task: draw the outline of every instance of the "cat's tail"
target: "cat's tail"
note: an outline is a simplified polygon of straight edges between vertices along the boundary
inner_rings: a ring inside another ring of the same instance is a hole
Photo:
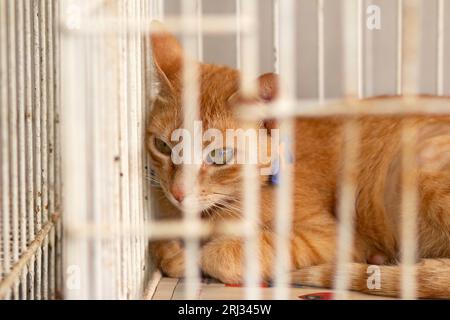
[[[402,270],[400,266],[396,265],[389,265],[373,266],[361,263],[350,263],[347,267],[349,278],[349,290],[362,292],[368,294],[395,297],[400,297],[401,293],[401,276]],[[417,298],[444,299],[450,299],[450,259],[425,259],[416,265],[416,273],[417,277],[416,288]],[[335,281],[336,264],[325,264],[316,266],[306,267],[295,271],[291,274],[293,284],[318,287],[333,288]]]

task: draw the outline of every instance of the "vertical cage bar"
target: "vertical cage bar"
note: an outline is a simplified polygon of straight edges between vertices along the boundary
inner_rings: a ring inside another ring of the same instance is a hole
[[[437,11],[437,95],[442,96],[444,95],[445,75],[445,14],[445,9],[446,9],[444,0],[438,0]]]
[[[61,74],[60,70],[61,66],[61,52],[60,47],[61,39],[60,35],[61,31],[60,26],[60,22],[61,11],[60,0],[56,0],[54,3],[54,22],[53,26],[54,30],[54,54],[55,66],[54,70],[55,84],[54,82],[55,90],[55,149],[55,209],[57,214],[61,217],[63,211],[62,204],[61,158],[61,138],[59,122],[60,124],[61,92]],[[56,276],[55,285],[57,289],[57,298],[61,298],[63,287],[63,258],[62,249],[63,245],[62,232],[62,220],[60,217],[56,222],[55,228],[56,246]]]
[[[54,155],[55,145],[55,123],[54,119],[55,115],[54,74],[53,69],[55,64],[53,48],[54,44],[53,29],[54,18],[53,13],[54,0],[46,0],[46,12],[47,22],[46,26],[47,42],[47,83],[48,119],[48,157],[47,161],[48,165],[47,175],[48,179],[48,208],[47,219],[51,219],[55,213],[55,159]],[[55,279],[55,231],[53,227],[48,236],[48,275],[48,299],[55,299],[56,286]]]
[[[403,146],[402,159],[402,187],[401,210],[401,295],[403,299],[416,299],[416,273],[415,266],[417,255],[416,256],[417,246],[417,213],[418,196],[417,187],[418,185],[417,176],[415,172],[416,168],[415,159],[415,145],[417,137],[417,130],[413,127],[412,123],[406,122],[402,132],[402,142]]]
[[[86,118],[84,97],[86,96],[85,87],[78,85],[84,82],[84,69],[78,66],[86,64],[84,57],[85,49],[83,40],[67,32],[61,45],[61,49],[65,53],[61,57],[61,62],[65,67],[61,69],[61,80],[66,85],[61,87],[63,99],[61,114],[61,162],[62,178],[65,182],[63,190],[64,224],[67,228],[66,233],[64,263],[66,275],[65,292],[65,299],[85,299],[88,295],[87,286],[89,272],[87,260],[88,247],[86,239],[82,236],[76,235],[70,227],[86,225],[87,221],[87,172],[86,161],[87,157],[86,150],[86,130],[80,130],[80,124],[84,123]],[[62,18],[68,31],[79,27],[82,10],[80,3],[74,0],[61,2]]]
[[[144,135],[143,139],[146,139],[146,130],[150,112],[152,107],[151,103],[151,99],[153,96],[153,81],[152,83],[153,72],[151,44],[150,38],[147,33],[144,40],[145,50],[145,54],[144,58],[145,62],[145,75],[144,79],[145,83],[145,89],[143,90],[145,107],[144,120],[145,127],[144,128]],[[151,174],[149,157],[144,143],[145,152],[143,153],[145,174],[144,178],[146,183],[145,184],[146,195],[144,198],[146,201],[146,207],[144,210],[144,221],[146,225],[150,224],[152,221],[152,217],[154,214],[153,205],[152,183],[149,177]],[[154,273],[156,272],[154,263],[153,263],[149,248],[149,242],[144,232],[143,234],[146,248],[146,255],[145,268],[147,273],[147,277],[153,277]],[[146,0],[147,6],[147,10],[145,10],[145,18],[148,19],[153,18],[153,12],[151,7],[153,0]],[[147,229],[143,226],[143,232]]]
[[[149,186],[146,178],[148,161],[147,163],[147,151],[145,146],[146,140],[146,122],[148,113],[147,96],[146,80],[148,75],[147,62],[151,53],[147,51],[147,36],[145,32],[141,32],[139,36],[140,38],[140,45],[141,57],[139,70],[141,71],[140,76],[141,111],[140,116],[141,127],[140,136],[141,141],[140,145],[142,149],[141,154],[141,166],[140,170],[141,180],[141,195],[142,199],[141,204],[140,225],[140,234],[141,250],[142,254],[140,264],[140,269],[142,273],[141,296],[140,298],[144,298],[146,288],[149,275],[154,270],[151,270],[148,246],[148,240],[145,236],[145,232],[146,216],[151,208],[149,206]],[[150,8],[150,0],[142,0],[140,21],[149,21]]]
[[[101,210],[99,219],[100,223],[108,223],[112,220],[112,227],[109,231],[117,236],[104,238],[100,243],[101,255],[97,265],[102,279],[98,284],[101,288],[97,291],[101,299],[110,299],[117,298],[124,299],[128,297],[127,289],[122,277],[125,272],[124,249],[123,245],[127,239],[116,235],[125,223],[121,216],[125,211],[121,205],[123,171],[121,162],[128,159],[128,155],[121,153],[121,119],[120,109],[125,100],[124,95],[125,85],[121,82],[119,75],[122,71],[122,66],[125,61],[121,55],[125,44],[125,34],[114,33],[110,35],[100,35],[96,42],[98,46],[96,50],[97,54],[98,72],[97,76],[102,80],[99,87],[97,106],[100,110],[97,125],[100,145],[99,164],[103,169],[102,174],[102,185],[98,188],[102,196]],[[111,12],[117,15],[117,19],[124,19],[121,4],[117,2],[108,6],[103,6],[99,17],[105,17]],[[98,28],[103,30],[104,26],[99,20]],[[108,235],[102,230],[103,237]],[[121,20],[121,29],[125,23]],[[128,194],[125,188],[123,193]],[[101,143],[105,140],[109,143]],[[114,91],[117,95],[111,94]],[[101,225],[96,226],[101,229]]]
[[[148,46],[148,38],[145,32],[139,33],[141,57],[139,69],[140,75],[140,99],[141,103],[140,118],[140,144],[141,152],[140,165],[141,201],[141,206],[140,221],[139,225],[141,249],[141,254],[140,269],[142,274],[141,281],[140,298],[143,299],[149,277],[154,272],[150,263],[149,241],[145,234],[145,227],[147,218],[151,213],[149,203],[150,190],[147,178],[147,168],[148,164],[147,151],[145,146],[146,140],[146,132],[147,118],[149,107],[148,98],[150,92],[147,91],[146,82],[148,78],[148,68],[147,63],[150,59],[151,52],[147,52]],[[140,18],[142,23],[149,20],[151,12],[150,9],[150,0],[141,0]]]
[[[397,95],[401,95],[403,92],[403,0],[397,0],[397,82],[397,87],[396,89]]]
[[[121,183],[121,229],[123,230],[125,225],[131,225],[129,213],[130,201],[128,189],[129,181],[128,132],[128,125],[127,121],[128,111],[128,60],[126,24],[126,4],[125,0],[119,3],[118,14],[121,19],[120,50],[119,71],[120,87],[119,89],[120,113],[119,117],[120,121],[120,149],[121,159],[120,163],[121,167],[120,171]],[[122,298],[129,298],[128,283],[131,283],[131,237],[127,235],[122,240],[122,255],[121,253],[123,275],[122,276],[123,281],[122,288]]]
[[[9,0],[7,13],[8,19],[8,96],[9,118],[9,125],[10,167],[10,195],[11,202],[10,206],[11,214],[11,238],[7,241],[12,241],[12,263],[18,262],[19,257],[19,246],[20,242],[19,235],[19,189],[18,180],[19,176],[18,169],[18,150],[17,119],[17,79],[16,56],[16,29],[15,2]],[[13,298],[18,299],[19,289],[17,281],[13,287]]]
[[[235,0],[236,23],[236,67],[237,69],[241,69],[241,49],[242,39],[241,12],[241,6],[242,8],[241,0]]]
[[[324,4],[323,0],[317,0],[317,72],[318,76],[317,79],[318,83],[317,84],[318,92],[319,104],[323,104],[325,97],[325,29]]]
[[[195,133],[195,123],[199,118],[199,83],[201,74],[197,63],[190,59],[196,56],[197,46],[197,41],[196,37],[184,32],[183,37],[183,46],[185,53],[183,68],[183,91],[182,104],[183,102],[184,127],[190,134],[193,138]],[[191,194],[193,201],[187,205],[184,200],[184,222],[193,227],[192,234],[198,234],[199,228],[199,209],[197,201],[198,190],[197,179],[199,169],[199,165],[194,161],[188,164],[183,164],[183,191],[192,190]],[[185,238],[186,258],[186,288],[185,295],[189,300],[197,297],[200,286],[200,274],[197,266],[200,257],[199,238]],[[196,0],[187,0],[182,2],[181,12],[182,14],[182,24],[187,30],[191,29],[189,18],[195,16],[196,10]],[[201,146],[194,142],[191,146],[193,152],[190,152],[194,157],[202,153]]]
[[[139,31],[133,35],[133,48],[136,57],[134,67],[135,88],[134,92],[135,98],[135,111],[131,120],[134,123],[133,128],[133,140],[135,145],[134,152],[134,170],[133,174],[135,178],[135,203],[134,222],[133,227],[138,230],[141,223],[140,218],[143,209],[142,186],[141,180],[142,170],[142,163],[140,155],[143,153],[142,144],[142,124],[141,120],[142,108],[142,86],[141,76],[143,72],[141,64],[142,51],[141,44],[142,37]],[[134,240],[134,245],[136,249],[136,261],[134,267],[134,272],[136,277],[136,281],[133,299],[137,299],[141,297],[143,292],[142,281],[143,273],[140,267],[143,253],[141,242],[140,234],[135,231]],[[132,18],[140,24],[140,20],[142,0],[138,0],[134,5],[132,14]]]
[[[104,93],[109,96],[113,112],[107,114],[110,114],[112,118],[111,122],[113,125],[109,127],[111,131],[110,136],[115,138],[114,155],[115,159],[113,175],[114,189],[112,194],[113,198],[115,226],[113,230],[118,233],[121,229],[121,224],[123,223],[121,210],[122,206],[121,189],[121,182],[122,178],[121,173],[121,165],[122,159],[120,139],[120,107],[122,102],[121,83],[119,79],[122,71],[120,63],[122,51],[121,48],[122,35],[114,35],[112,40],[116,46],[116,51],[109,62],[117,65],[115,69],[108,68],[111,73],[110,78],[114,79],[110,88],[105,90],[111,90],[119,93],[111,97],[108,92]],[[116,257],[115,262],[117,270],[117,281],[116,279],[117,292],[116,297],[120,298],[124,298],[124,291],[123,287],[125,282],[124,278],[122,254],[123,254],[124,242],[123,237],[118,237],[115,241],[115,253]]]
[[[113,61],[117,64],[117,68],[112,88],[117,85],[117,96],[113,98],[118,102],[113,104],[117,113],[113,116],[117,119],[117,127],[113,129],[116,131],[117,147],[117,179],[118,189],[114,190],[117,198],[117,210],[115,222],[116,226],[113,230],[121,232],[125,227],[128,222],[126,219],[126,209],[129,204],[128,194],[126,191],[126,185],[128,177],[126,173],[128,162],[128,157],[126,153],[126,135],[123,134],[124,130],[127,98],[126,85],[127,78],[126,53],[126,21],[124,21],[125,5],[125,1],[119,1],[116,6],[116,13],[120,20],[120,33],[115,35],[117,43],[117,57]],[[118,299],[128,299],[127,285],[129,277],[128,270],[129,249],[127,236],[122,237],[118,237],[116,250],[117,254],[118,280],[121,280],[117,283]]]
[[[421,0],[404,0],[404,4],[402,9],[403,13],[402,40],[402,67],[402,76],[403,92],[405,96],[412,96],[416,95],[418,91],[419,61],[419,42],[421,37],[420,16]]]
[[[122,20],[120,26],[121,35],[117,35],[117,55],[115,63],[117,64],[117,70],[115,76],[115,80],[114,84],[117,88],[118,96],[113,98],[117,102],[113,104],[115,106],[117,122],[116,132],[118,161],[116,166],[118,180],[117,183],[118,188],[115,192],[117,201],[116,205],[118,206],[116,216],[116,220],[117,227],[114,231],[122,231],[125,223],[124,214],[124,207],[127,205],[124,201],[128,200],[122,197],[124,179],[123,172],[123,162],[127,160],[123,150],[121,134],[122,130],[122,111],[124,107],[126,96],[124,90],[124,83],[121,78],[126,74],[124,65],[125,55],[124,51],[125,35],[123,34],[125,26]],[[126,237],[119,237],[117,240],[117,248],[118,278],[118,295],[119,299],[125,299],[126,297],[125,284],[127,283],[128,275],[126,269],[125,253],[127,255]],[[119,17],[122,17],[123,13],[123,2],[119,2],[116,9]]]
[[[141,178],[142,172],[142,163],[140,155],[143,153],[142,144],[142,139],[141,128],[142,124],[141,120],[142,108],[142,85],[141,77],[143,73],[141,62],[142,53],[141,46],[141,33],[135,32],[132,38],[132,49],[136,58],[133,65],[133,70],[134,84],[133,93],[135,102],[133,111],[131,114],[132,128],[133,154],[133,172],[132,172],[134,180],[133,184],[135,189],[134,199],[135,207],[134,211],[133,228],[139,231],[140,221],[140,216],[143,210],[142,203],[143,203]],[[133,271],[136,277],[133,295],[133,299],[141,298],[143,292],[142,281],[143,273],[140,267],[143,253],[141,247],[140,234],[134,233],[133,245],[135,248],[135,262],[133,267]],[[141,6],[142,0],[135,2],[131,13],[131,18],[140,23]]]
[[[155,2],[156,6],[155,10],[153,12],[157,13],[156,14],[155,18],[157,19],[164,20],[165,13],[164,10],[164,0],[152,0]]]
[[[127,65],[128,79],[127,83],[128,105],[127,123],[129,165],[128,169],[129,181],[128,189],[130,200],[130,207],[128,208],[129,220],[130,226],[134,227],[136,224],[135,217],[136,219],[137,207],[136,208],[137,201],[136,196],[138,193],[137,187],[136,162],[137,156],[136,152],[137,144],[137,137],[135,136],[136,120],[136,107],[137,103],[136,96],[136,79],[135,74],[136,62],[135,33],[127,34]],[[135,293],[134,291],[137,285],[136,273],[134,267],[136,265],[137,255],[135,243],[136,239],[135,235],[130,235],[131,260],[130,271],[131,279],[129,297],[132,298]],[[131,2],[127,2],[126,17],[127,21],[133,21],[134,19],[136,1]]]
[[[131,52],[135,58],[132,65],[133,78],[133,89],[132,93],[134,97],[134,102],[130,116],[132,127],[131,136],[133,145],[132,160],[133,165],[132,170],[133,182],[132,186],[135,192],[133,201],[134,205],[134,209],[132,212],[133,218],[132,227],[136,228],[138,224],[138,217],[140,210],[140,200],[139,172],[139,126],[138,120],[139,112],[139,81],[138,76],[139,72],[138,67],[139,53],[138,48],[138,42],[139,42],[137,33],[132,33],[132,48]],[[138,244],[138,238],[135,233],[133,236],[133,246],[135,251],[135,255],[133,267],[133,273],[135,278],[133,292],[133,300],[139,295],[138,290],[140,278],[139,279],[140,274],[137,268],[139,264],[139,258],[140,254]],[[131,14],[131,19],[136,20],[137,18],[137,8],[138,0],[133,3]]]
[[[42,226],[41,207],[42,187],[42,179],[41,174],[42,170],[41,163],[41,125],[40,121],[41,115],[41,94],[40,81],[41,77],[40,66],[40,62],[41,58],[40,53],[40,35],[39,24],[40,24],[39,11],[40,1],[33,1],[33,59],[32,64],[34,69],[33,76],[33,80],[34,94],[33,98],[34,102],[34,126],[34,154],[35,164],[34,168],[35,182],[35,201],[34,205],[35,225],[35,234],[38,233]],[[35,291],[34,293],[35,299],[40,300],[41,298],[42,264],[42,251],[40,247],[36,253]]]
[[[195,0],[197,1],[196,6],[196,11],[197,31],[197,47],[198,45],[197,52],[197,56],[198,60],[202,62],[204,59],[203,32],[203,0]]]
[[[87,148],[88,156],[89,184],[91,189],[89,201],[89,222],[93,224],[96,236],[89,240],[90,251],[92,252],[90,259],[90,294],[93,299],[99,300],[103,298],[102,256],[101,252],[103,252],[100,225],[103,221],[103,186],[104,182],[103,177],[103,169],[104,163],[103,158],[104,150],[101,150],[103,144],[107,144],[108,140],[104,141],[100,134],[102,122],[102,105],[100,101],[99,84],[101,83],[99,65],[101,57],[99,51],[99,41],[101,41],[101,36],[94,35],[86,38],[86,47],[87,45],[86,57],[87,65],[83,66],[86,70],[86,92],[88,93],[86,98],[87,112],[89,119],[87,121],[89,136]],[[100,23],[95,21],[93,26],[94,32],[100,29]]]
[[[279,31],[280,23],[280,1],[282,0],[273,0],[273,17],[274,39],[274,71],[279,74],[280,66],[280,60],[279,56],[280,44],[280,29]]]
[[[318,39],[318,43],[317,47],[318,53],[318,64],[317,68],[318,72],[318,94],[319,104],[323,104],[325,97],[325,39],[324,26],[325,22],[324,17],[324,0],[317,0],[317,19]]]
[[[137,236],[138,262],[135,268],[138,275],[138,285],[136,289],[136,299],[141,299],[145,290],[144,285],[144,274],[143,265],[145,250],[141,231],[142,231],[141,227],[143,224],[143,218],[145,187],[143,183],[142,177],[144,173],[144,164],[142,154],[146,152],[143,147],[145,142],[144,137],[145,138],[143,117],[145,102],[143,95],[144,86],[143,83],[145,72],[143,61],[143,56],[144,52],[143,47],[143,33],[139,32],[136,36],[136,49],[139,54],[139,58],[137,60],[136,72],[137,82],[137,99],[138,103],[137,114],[137,124],[136,128],[137,144],[138,151],[137,152],[138,157],[137,160],[138,165],[137,169],[138,189],[139,200],[136,227],[138,231]],[[137,5],[136,15],[136,19],[142,24],[144,5],[145,0],[140,0]]]
[[[374,49],[374,32],[376,31],[370,29],[366,27],[365,30],[365,57],[364,55],[365,60],[364,69],[365,67],[364,86],[365,87],[364,94],[368,97],[373,96],[374,92],[374,61],[373,57]],[[366,0],[365,5],[367,9],[372,4],[372,0]],[[366,11],[366,15],[370,12]]]
[[[358,159],[360,148],[360,128],[357,117],[348,120],[345,124],[343,130],[344,141],[343,166],[341,174],[341,181],[339,193],[338,210],[339,219],[337,235],[337,266],[335,283],[336,293],[335,295],[336,299],[348,299],[348,294],[347,290],[349,282],[348,263],[351,262],[354,243],[354,225],[353,221],[355,212],[356,194],[356,182],[358,166]],[[361,99],[363,95],[363,37],[362,8],[363,0],[349,0],[344,2],[343,6],[345,50],[344,58],[345,72],[345,97],[352,99],[356,98]]]
[[[257,299],[261,296],[260,283],[260,254],[261,254],[259,245],[260,237],[259,231],[260,197],[260,189],[258,181],[258,175],[259,173],[255,164],[250,163],[250,159],[246,159],[243,169],[244,183],[243,181],[244,195],[244,205],[243,205],[245,232],[244,263],[245,263],[244,280],[246,286],[245,293],[246,299]],[[257,76],[259,63],[258,54],[258,21],[257,17],[258,7],[258,1],[252,0],[247,0],[242,2],[241,17],[250,20],[253,25],[252,30],[245,33],[243,38],[241,52],[242,71],[241,88],[244,96],[250,97],[254,96],[258,89],[255,80]],[[255,143],[249,142],[249,155],[258,155]]]
[[[293,203],[293,167],[290,163],[279,168],[280,183],[276,192],[276,209],[275,232],[276,236],[275,247],[275,299],[287,299],[289,295],[289,285],[290,283],[289,272],[291,268],[291,243]],[[279,10],[280,16],[279,37],[280,98],[278,101],[278,108],[281,110],[292,110],[294,106],[293,102],[296,97],[296,69],[292,67],[295,63],[295,47],[296,41],[295,32],[296,8],[294,0],[282,0],[279,5]],[[280,139],[287,144],[286,148],[289,148],[294,136],[294,123],[293,119],[283,119],[279,121]]]
[[[19,163],[19,206],[20,218],[19,222],[20,234],[20,253],[23,253],[27,248],[27,234],[26,189],[26,172],[25,125],[25,61],[24,34],[25,30],[24,19],[24,1],[18,1],[16,5],[16,24],[17,46],[17,71],[18,77],[17,86],[18,122],[19,146],[18,144],[19,155],[18,159]],[[27,281],[26,267],[21,274],[20,280],[21,286],[20,299],[26,299]]]
[[[10,191],[9,176],[10,169],[9,162],[9,153],[10,155],[9,138],[8,121],[9,117],[8,98],[8,82],[7,71],[8,67],[7,54],[7,46],[0,46],[0,76],[1,82],[0,82],[1,122],[0,130],[1,134],[1,155],[2,159],[1,163],[2,175],[2,186],[1,190],[2,194],[2,213],[1,218],[2,223],[1,227],[2,237],[2,246],[1,248],[3,253],[1,270],[2,272],[2,278],[11,271],[10,250],[10,210],[9,189]],[[0,3],[0,43],[7,43],[7,32],[8,28],[7,13],[7,0],[2,0]]]
[[[142,61],[143,50],[142,43],[143,35],[140,31],[136,36],[136,50],[138,54],[138,58],[136,61],[136,80],[137,84],[136,97],[137,102],[136,127],[137,151],[137,175],[138,210],[136,216],[136,224],[135,226],[138,231],[136,238],[136,243],[138,254],[137,263],[135,267],[138,281],[136,289],[135,299],[138,299],[142,297],[144,291],[143,282],[143,271],[141,267],[144,251],[141,234],[142,216],[144,197],[144,186],[141,178],[144,173],[143,166],[142,155],[144,151],[143,146],[143,140],[144,135],[142,129],[143,125],[142,121],[143,105],[142,93],[143,87],[142,79],[144,72]],[[143,4],[144,0],[139,0],[136,5],[136,15],[135,19],[142,25]]]
[[[44,225],[48,220],[48,116],[49,105],[48,107],[47,76],[47,41],[46,26],[47,22],[46,7],[46,0],[40,0],[39,9],[39,18],[40,22],[39,26],[40,44],[40,54],[41,58],[39,64],[40,64],[41,110],[41,115],[40,119],[41,123],[41,176],[42,187],[41,200],[41,220]],[[48,299],[48,237],[45,237],[42,249],[43,253],[42,266],[42,284],[41,293],[43,299]]]
[[[418,133],[413,123],[413,120],[405,120],[401,136],[403,149],[402,156],[402,171],[401,214],[401,294],[403,299],[412,299],[416,298],[416,271],[415,266],[417,255],[417,226],[418,204],[418,185],[417,168],[415,152],[415,148]],[[421,0],[409,0],[404,2],[403,11],[404,18],[403,33],[403,50],[402,54],[403,66],[403,91],[406,97],[406,104],[413,103],[418,90],[419,60],[419,44],[421,37],[420,18]]]
[[[148,35],[145,40],[146,46],[146,91],[145,89],[146,97],[146,102],[148,105],[146,109],[146,114],[145,118],[148,122],[148,116],[151,110],[151,101],[156,95],[158,89],[154,67],[152,60],[152,52],[151,39]],[[152,223],[155,216],[157,203],[158,203],[157,197],[152,192],[152,171],[151,171],[149,158],[146,151],[144,154],[146,160],[145,164],[146,164],[147,208],[145,215],[145,219],[146,223]],[[163,9],[154,6],[155,0],[147,0],[150,1],[148,5],[151,9],[151,11],[147,12],[148,17],[153,19],[162,15],[160,11],[157,11]],[[155,273],[160,272],[156,270],[156,264],[152,260],[148,269],[152,274],[148,285],[147,290],[152,286],[151,282],[153,281]],[[147,254],[149,254],[149,250],[146,250]],[[152,259],[151,255],[149,259]],[[148,249],[148,242],[147,247]]]
[[[118,34],[100,35],[95,41],[95,60],[93,64],[99,66],[95,76],[99,79],[96,106],[99,110],[96,124],[98,133],[99,152],[95,155],[99,157],[99,165],[102,169],[102,184],[97,187],[101,195],[100,214],[98,218],[99,224],[111,222],[113,227],[108,231],[116,235],[110,238],[98,223],[99,236],[105,237],[95,246],[100,247],[100,258],[97,262],[98,273],[101,279],[98,283],[97,293],[100,299],[114,299],[119,297],[119,288],[121,284],[120,261],[120,237],[117,237],[120,221],[119,211],[120,207],[119,172],[120,155],[119,151],[118,112],[118,97],[110,93],[118,91],[117,84],[119,80],[117,71],[118,67]],[[99,12],[99,17],[104,18],[111,11],[117,9],[117,3],[114,7],[102,6]],[[98,28],[103,30],[104,26],[101,19],[98,23]]]
[[[358,0],[357,3],[357,13],[356,11],[357,19],[357,71],[358,75],[357,82],[357,90],[358,88],[357,95],[358,99],[362,99],[364,96],[364,54],[364,17],[363,8],[364,0]]]
[[[34,143],[34,138],[33,113],[34,105],[32,63],[32,52],[33,48],[32,37],[33,19],[30,1],[24,1],[25,7],[25,19],[26,23],[25,28],[25,48],[26,54],[25,61],[26,77],[25,76],[26,85],[26,150],[27,194],[27,243],[31,242],[34,238],[35,234],[34,223],[35,225],[34,210],[35,203],[34,182],[34,151],[33,147]],[[34,299],[35,269],[35,255],[33,255],[28,264],[29,271],[28,276],[28,299]]]
[[[151,78],[151,72],[150,59],[151,55],[150,40],[147,33],[143,33],[140,35],[142,38],[141,47],[143,54],[141,58],[141,70],[143,70],[142,79],[141,77],[142,85],[141,97],[143,104],[141,117],[142,125],[141,136],[143,140],[142,144],[143,146],[141,175],[142,173],[142,188],[143,205],[141,217],[140,229],[141,235],[142,249],[144,253],[141,267],[143,270],[143,293],[142,298],[147,299],[149,298],[147,294],[150,287],[151,287],[149,277],[155,272],[148,249],[148,240],[145,236],[145,229],[144,225],[147,225],[147,218],[151,216],[150,187],[150,182],[148,177],[150,173],[146,146],[145,142],[146,136],[146,129],[149,107],[149,103],[151,95],[151,87],[148,82]],[[151,0],[143,0],[142,7],[142,14],[141,18],[146,21],[151,17]]]

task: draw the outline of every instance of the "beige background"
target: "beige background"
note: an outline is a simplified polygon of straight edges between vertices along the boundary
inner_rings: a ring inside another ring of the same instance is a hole
[[[370,80],[366,63],[366,95],[394,94],[396,86],[396,36],[397,0],[365,0],[364,11],[367,5],[374,4],[381,7],[381,30],[370,31],[366,29],[366,34],[371,33],[373,37],[373,89],[369,87]],[[313,98],[317,96],[317,0],[297,0],[297,60],[295,64],[298,76],[298,95],[303,98]],[[341,63],[342,59],[340,7],[342,0],[325,0],[325,19],[326,55],[325,71],[326,75],[326,96],[331,98],[340,96],[341,92],[342,74]],[[421,93],[436,93],[436,56],[437,0],[423,0],[423,33],[421,67]],[[260,73],[274,70],[273,21],[273,0],[259,0],[260,38]],[[225,36],[205,36],[204,43],[204,58],[205,62],[224,64],[236,66],[236,42],[234,34]],[[203,14],[214,13],[235,13],[235,0],[203,0]],[[445,12],[446,20],[445,28],[446,32],[446,57],[450,54],[450,0],[445,0],[447,4]],[[164,0],[165,15],[180,14],[180,0]],[[450,64],[446,58],[445,76],[445,93],[450,95]],[[366,57],[370,54],[366,46]]]

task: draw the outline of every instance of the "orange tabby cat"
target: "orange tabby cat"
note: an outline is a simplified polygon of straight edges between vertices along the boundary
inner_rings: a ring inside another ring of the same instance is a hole
[[[404,117],[364,117],[359,120],[362,128],[362,148],[358,166],[355,243],[351,271],[351,289],[374,294],[395,296],[399,294],[400,267],[394,265],[399,258],[399,230],[401,179],[400,157],[401,153],[400,135]],[[295,125],[295,187],[292,199],[294,207],[291,249],[293,281],[307,285],[332,287],[335,267],[337,216],[338,183],[341,176],[344,117],[319,118],[297,118]],[[411,116],[407,118],[418,128],[417,155],[420,202],[418,225],[418,292],[418,297],[450,298],[450,259],[450,234],[450,117],[415,117]],[[147,129],[147,149],[160,186],[154,190],[161,195],[161,212],[168,218],[181,218],[182,203],[194,195],[182,188],[181,167],[173,164],[170,155],[173,144],[170,140],[171,133],[182,126],[182,49],[176,39],[166,31],[152,35],[153,56],[160,84],[160,93],[154,102]],[[215,128],[222,131],[243,126],[233,112],[239,98],[239,71],[227,67],[200,63],[200,113],[204,128]],[[197,199],[204,218],[213,222],[225,219],[240,219],[242,205],[242,177],[241,166],[237,164],[211,165],[205,163],[201,167],[198,178],[199,192]],[[202,244],[200,267],[203,273],[227,283],[241,283],[243,279],[243,240],[237,237],[217,235],[209,238]],[[260,248],[259,259],[264,279],[271,280],[274,261],[274,195],[276,187],[271,184],[267,176],[261,176],[261,211],[260,228]],[[184,252],[181,240],[153,242],[152,249],[162,271],[170,277],[181,277],[184,273]],[[261,103],[274,98],[277,92],[275,75],[267,74],[259,78]],[[368,263],[381,263],[381,289],[368,289],[366,283]],[[361,101],[362,108],[375,108],[379,105],[399,98],[387,97]],[[256,123],[255,129],[263,126],[274,127],[274,122]],[[432,98],[419,98],[416,103],[426,105]]]

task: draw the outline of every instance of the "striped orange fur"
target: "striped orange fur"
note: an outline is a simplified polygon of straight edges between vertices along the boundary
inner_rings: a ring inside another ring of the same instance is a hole
[[[351,289],[376,295],[399,296],[400,270],[399,266],[401,194],[401,130],[406,120],[419,130],[416,146],[417,173],[419,184],[418,255],[418,297],[450,298],[450,154],[450,118],[443,116],[366,116],[358,118],[361,128],[361,151],[358,161],[354,245],[352,253],[353,263],[349,266]],[[291,237],[291,265],[293,281],[300,284],[329,287],[333,286],[336,254],[336,237],[339,213],[337,212],[342,174],[343,126],[350,117],[336,116],[317,118],[298,118],[295,123],[295,155],[294,174],[295,184],[292,202],[294,209]],[[158,178],[159,187],[154,190],[160,201],[160,211],[165,219],[179,219],[182,215],[182,206],[176,204],[172,190],[178,190],[182,184],[181,167],[174,165],[168,157],[163,157],[155,151],[152,138],[159,137],[169,140],[172,131],[182,126],[182,48],[171,34],[164,32],[152,37],[153,54],[161,90],[158,98],[154,101],[147,127],[147,147],[153,168]],[[273,121],[245,124],[236,117],[234,112],[238,101],[243,98],[239,92],[239,71],[227,67],[200,63],[200,115],[205,128],[216,128],[222,131],[246,126],[274,128],[277,124]],[[236,164],[219,167],[203,164],[198,175],[199,191],[198,200],[202,209],[202,217],[214,223],[242,217],[242,177],[241,166]],[[227,283],[241,283],[243,279],[243,258],[244,243],[241,238],[217,234],[204,240],[199,265],[203,273]],[[264,280],[271,280],[273,275],[275,234],[273,226],[275,215],[274,193],[277,187],[270,184],[267,177],[261,175],[261,217],[256,223],[260,228],[260,252],[255,254],[259,260]],[[184,273],[184,250],[182,240],[152,242],[152,250],[163,272],[168,276],[181,277]],[[264,103],[276,97],[277,92],[276,75],[269,74],[259,78],[260,94],[255,100]],[[359,101],[360,109],[386,108],[394,103],[402,106],[402,97],[380,97]],[[367,267],[374,262],[381,263],[381,289],[369,289],[367,285]],[[418,97],[415,103],[420,107],[425,107],[435,101],[450,103],[446,98]],[[189,190],[183,190],[188,197]]]

